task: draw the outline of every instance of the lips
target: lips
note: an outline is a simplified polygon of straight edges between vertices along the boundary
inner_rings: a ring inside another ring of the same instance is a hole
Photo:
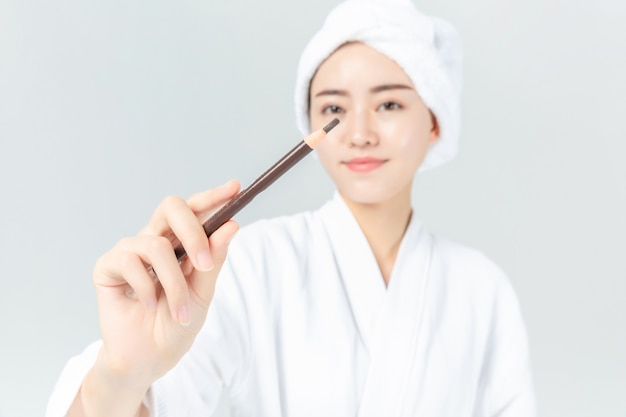
[[[370,157],[360,157],[358,158],[354,158],[344,162],[348,169],[354,172],[363,173],[370,172],[378,168],[384,164],[387,160]]]

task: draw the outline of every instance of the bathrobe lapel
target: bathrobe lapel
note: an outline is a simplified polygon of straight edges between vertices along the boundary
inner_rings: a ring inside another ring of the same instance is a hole
[[[321,217],[331,244],[333,248],[334,260],[343,284],[353,317],[365,349],[370,353],[374,342],[374,335],[377,319],[386,296],[386,288],[376,261],[367,241],[358,224],[337,192],[334,199],[321,208]]]
[[[404,236],[390,280],[385,301],[378,316],[372,339],[371,361],[359,411],[359,417],[380,416],[401,416],[405,401],[411,401],[412,393],[407,392],[410,384],[412,390],[416,388],[414,383],[409,384],[410,377],[415,374],[415,368],[421,366],[424,349],[419,337],[423,313],[423,309],[429,273],[432,248],[432,239],[423,229],[419,221],[413,218]]]
[[[358,224],[340,196],[336,194],[334,200],[321,209],[322,218],[333,249],[336,264],[343,283],[355,322],[364,345],[369,355],[370,362],[359,408],[359,417],[399,416],[407,398],[409,381],[424,354],[419,342],[419,333],[427,279],[430,269],[432,239],[424,230],[418,219],[412,218],[401,244],[388,287],[385,287],[383,279],[370,247]],[[410,389],[416,389],[414,380]]]

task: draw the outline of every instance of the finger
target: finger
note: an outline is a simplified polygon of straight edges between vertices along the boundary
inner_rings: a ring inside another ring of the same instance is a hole
[[[193,292],[202,300],[206,302],[211,300],[213,295],[216,279],[225,260],[229,244],[236,233],[239,229],[239,225],[235,221],[231,220],[222,225],[213,233],[209,239],[209,243],[215,264],[214,268],[209,274],[196,271],[189,275],[188,280],[190,286]]]
[[[211,236],[209,240],[210,247],[217,262],[221,265],[225,260],[229,244],[239,229],[239,224],[231,219],[215,231]]]
[[[190,207],[200,219],[203,222],[216,210],[234,197],[240,191],[240,183],[236,180],[231,180],[218,187],[198,193],[192,195],[187,202]]]
[[[167,238],[160,236],[149,236],[145,235],[130,239],[124,242],[123,250],[134,253],[141,259],[146,275],[151,279],[146,269],[149,264],[156,274],[163,289],[172,318],[181,324],[185,325],[189,324],[189,291],[187,283],[177,260],[171,243]]]
[[[213,209],[231,199],[239,189],[239,184],[235,181],[230,181],[221,187],[194,195],[187,203],[178,197],[169,197],[165,199],[146,232],[150,234],[157,232],[166,236],[175,246],[181,244],[192,261],[194,268],[203,271],[208,271],[212,269],[214,264],[208,242],[208,238],[196,213],[208,209]]]
[[[168,218],[174,217],[182,215],[187,217],[194,218],[195,214],[187,204],[180,196],[170,195],[162,200],[157,207],[154,212],[148,223],[138,234],[139,235],[164,236],[169,238],[173,243],[177,243],[169,225]]]
[[[148,272],[143,261],[136,253],[125,251],[119,255],[120,259],[120,271],[126,280],[133,293],[150,313],[156,311],[157,305],[157,297],[156,284],[153,275]],[[125,293],[128,295],[128,291]]]
[[[183,204],[184,208],[180,207],[175,211],[173,210],[169,213],[176,213],[176,215],[165,217],[171,232],[176,238],[173,244],[176,245],[181,244],[185,250],[195,269],[203,271],[210,271],[213,267],[213,262],[207,236],[200,222],[192,210],[188,207],[186,202],[171,203],[173,204]]]
[[[159,205],[148,223],[139,234],[161,235],[165,235],[171,232],[167,218],[171,217],[172,211],[192,209],[190,210],[196,215],[210,213],[231,199],[236,194],[239,189],[239,184],[236,180],[232,180],[220,186],[200,193],[195,194],[186,202],[179,197],[175,196],[166,197]]]
[[[154,281],[146,269],[141,257],[132,252],[116,248],[103,256],[98,260],[94,269],[94,285],[101,287],[117,287],[130,289],[135,296],[149,311],[155,311],[157,306],[156,295],[156,290]]]
[[[182,260],[181,265],[181,269],[183,273],[183,274],[186,278],[194,269],[193,265],[189,258],[190,257],[186,257]]]

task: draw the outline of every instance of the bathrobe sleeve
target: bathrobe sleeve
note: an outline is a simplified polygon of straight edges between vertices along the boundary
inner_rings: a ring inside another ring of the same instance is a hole
[[[66,415],[81,385],[84,378],[95,362],[97,356],[101,345],[101,341],[97,341],[92,343],[80,354],[70,359],[65,365],[56,383],[48,402],[45,417],[62,417]]]
[[[526,329],[518,299],[510,282],[500,271],[501,278],[498,282],[494,302],[490,336],[491,340],[490,347],[486,354],[479,391],[477,417],[532,417],[536,415],[534,390],[529,346]]]
[[[217,281],[215,294],[204,325],[189,351],[174,368],[152,385],[144,401],[152,417],[173,416],[211,416],[217,406],[224,386],[229,386],[235,393],[245,377],[247,370],[246,363],[249,356],[249,335],[245,307],[242,303],[242,297],[239,285],[235,279],[232,265],[228,261],[224,265]],[[48,402],[46,417],[61,417],[65,416],[77,393],[84,378],[95,362],[102,342],[98,341],[88,346],[81,354],[70,359],[58,379]]]
[[[171,371],[153,384],[149,393],[151,415],[160,417],[185,416],[210,416],[215,411],[224,387],[228,387],[230,392],[236,394],[244,383],[249,370],[250,354],[249,324],[247,318],[247,309],[243,299],[243,290],[240,282],[236,278],[232,253],[237,251],[233,244],[229,250],[229,260],[224,265],[217,281],[216,290],[204,325],[189,351]]]

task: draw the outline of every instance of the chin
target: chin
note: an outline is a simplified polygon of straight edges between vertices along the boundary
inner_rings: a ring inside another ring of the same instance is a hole
[[[353,203],[363,205],[376,205],[391,201],[396,197],[398,193],[397,190],[390,190],[389,188],[379,189],[369,186],[371,187],[360,187],[348,189],[340,189],[339,191],[343,198]]]

